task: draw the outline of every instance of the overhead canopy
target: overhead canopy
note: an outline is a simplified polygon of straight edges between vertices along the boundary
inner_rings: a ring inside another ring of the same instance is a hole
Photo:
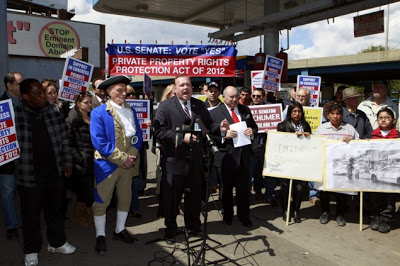
[[[209,33],[210,39],[216,39],[235,42],[257,36],[263,35],[265,30],[270,29],[278,30],[287,29],[317,21],[329,19],[347,14],[396,2],[399,0],[200,0],[154,0],[150,1],[136,0],[93,0],[94,10],[105,13],[129,16],[195,25],[217,28],[217,31]],[[265,11],[270,10],[273,5],[277,6],[271,10],[279,10],[275,12]]]

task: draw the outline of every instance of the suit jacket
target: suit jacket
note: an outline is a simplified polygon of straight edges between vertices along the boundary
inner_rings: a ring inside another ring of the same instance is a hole
[[[191,147],[192,149],[192,156],[201,156],[201,147],[204,143],[189,145],[183,142],[184,132],[176,133],[176,127],[182,129],[184,121],[187,117],[177,97],[173,97],[160,103],[159,108],[158,106],[154,123],[155,129],[155,134],[157,139],[161,145],[161,152],[163,160],[166,164],[166,171],[175,174],[187,174],[189,170],[188,161],[186,157]],[[191,118],[190,129],[193,130],[197,119],[200,119],[209,130],[212,125],[212,120],[207,109],[205,107],[203,102],[193,97],[190,99],[191,107]],[[199,131],[198,138],[202,139]]]
[[[96,109],[95,108],[102,105],[97,98],[96,95],[93,95],[92,100],[92,109]]]
[[[91,115],[90,133],[93,146],[96,150],[94,155],[95,159],[95,173],[96,183],[99,183],[116,170],[118,166],[122,166],[130,154],[138,157],[143,138],[141,128],[138,122],[135,110],[132,108],[135,123],[136,135],[138,139],[137,143],[133,145],[127,142],[121,120],[109,101],[107,103],[97,108],[92,110]],[[138,173],[139,161],[136,161],[134,167],[132,167],[132,176],[137,175]],[[130,108],[128,104],[124,106]]]
[[[251,145],[248,145],[237,148],[234,147],[232,139],[226,139],[222,144],[222,137],[218,137],[216,138],[219,151],[214,155],[215,163],[217,167],[221,167],[224,159],[228,156],[232,156],[238,167],[241,161],[244,163],[245,167],[249,167],[251,154]],[[221,104],[210,112],[211,117],[215,123],[214,126],[219,126],[222,120],[227,119],[232,125],[234,122],[230,114],[228,111],[225,104]],[[248,127],[252,128],[254,136],[256,136],[258,129],[258,127],[252,116],[250,109],[246,106],[239,104],[238,106],[239,114],[240,112],[241,121],[245,121]]]

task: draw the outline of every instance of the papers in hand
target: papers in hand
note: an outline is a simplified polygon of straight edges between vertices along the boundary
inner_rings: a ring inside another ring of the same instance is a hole
[[[251,141],[250,136],[246,136],[244,133],[244,132],[247,127],[247,125],[245,121],[242,121],[242,122],[231,124],[230,127],[231,130],[235,130],[237,133],[237,137],[233,138],[234,147],[236,148],[239,147],[251,144]]]

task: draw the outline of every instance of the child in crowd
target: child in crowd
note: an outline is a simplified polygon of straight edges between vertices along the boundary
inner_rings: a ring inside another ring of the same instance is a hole
[[[372,230],[381,232],[382,233],[387,233],[391,230],[390,226],[390,222],[394,221],[394,215],[396,198],[396,194],[392,193],[382,193],[374,192],[369,194],[370,201],[369,205],[371,209],[371,219],[372,219],[370,227]],[[387,107],[385,107],[378,111],[377,116],[377,120],[379,127],[375,129],[372,133],[372,139],[383,139],[398,138],[399,134],[395,127],[396,119],[393,110]]]

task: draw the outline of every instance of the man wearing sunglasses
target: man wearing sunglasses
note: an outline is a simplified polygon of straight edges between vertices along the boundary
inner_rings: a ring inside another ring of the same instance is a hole
[[[263,182],[266,189],[265,194],[266,199],[268,203],[272,206],[277,206],[276,195],[275,196],[276,179],[272,177],[266,177],[264,178],[262,174],[264,161],[265,148],[267,137],[267,132],[263,133],[258,133],[253,142],[253,150],[255,151],[255,155],[256,156],[252,157],[254,168],[253,174],[254,182],[253,184],[256,195],[256,199],[260,200],[263,198],[262,192]],[[252,94],[253,105],[258,105],[269,104],[269,102],[266,102],[266,94],[264,89],[260,88],[255,88]]]

